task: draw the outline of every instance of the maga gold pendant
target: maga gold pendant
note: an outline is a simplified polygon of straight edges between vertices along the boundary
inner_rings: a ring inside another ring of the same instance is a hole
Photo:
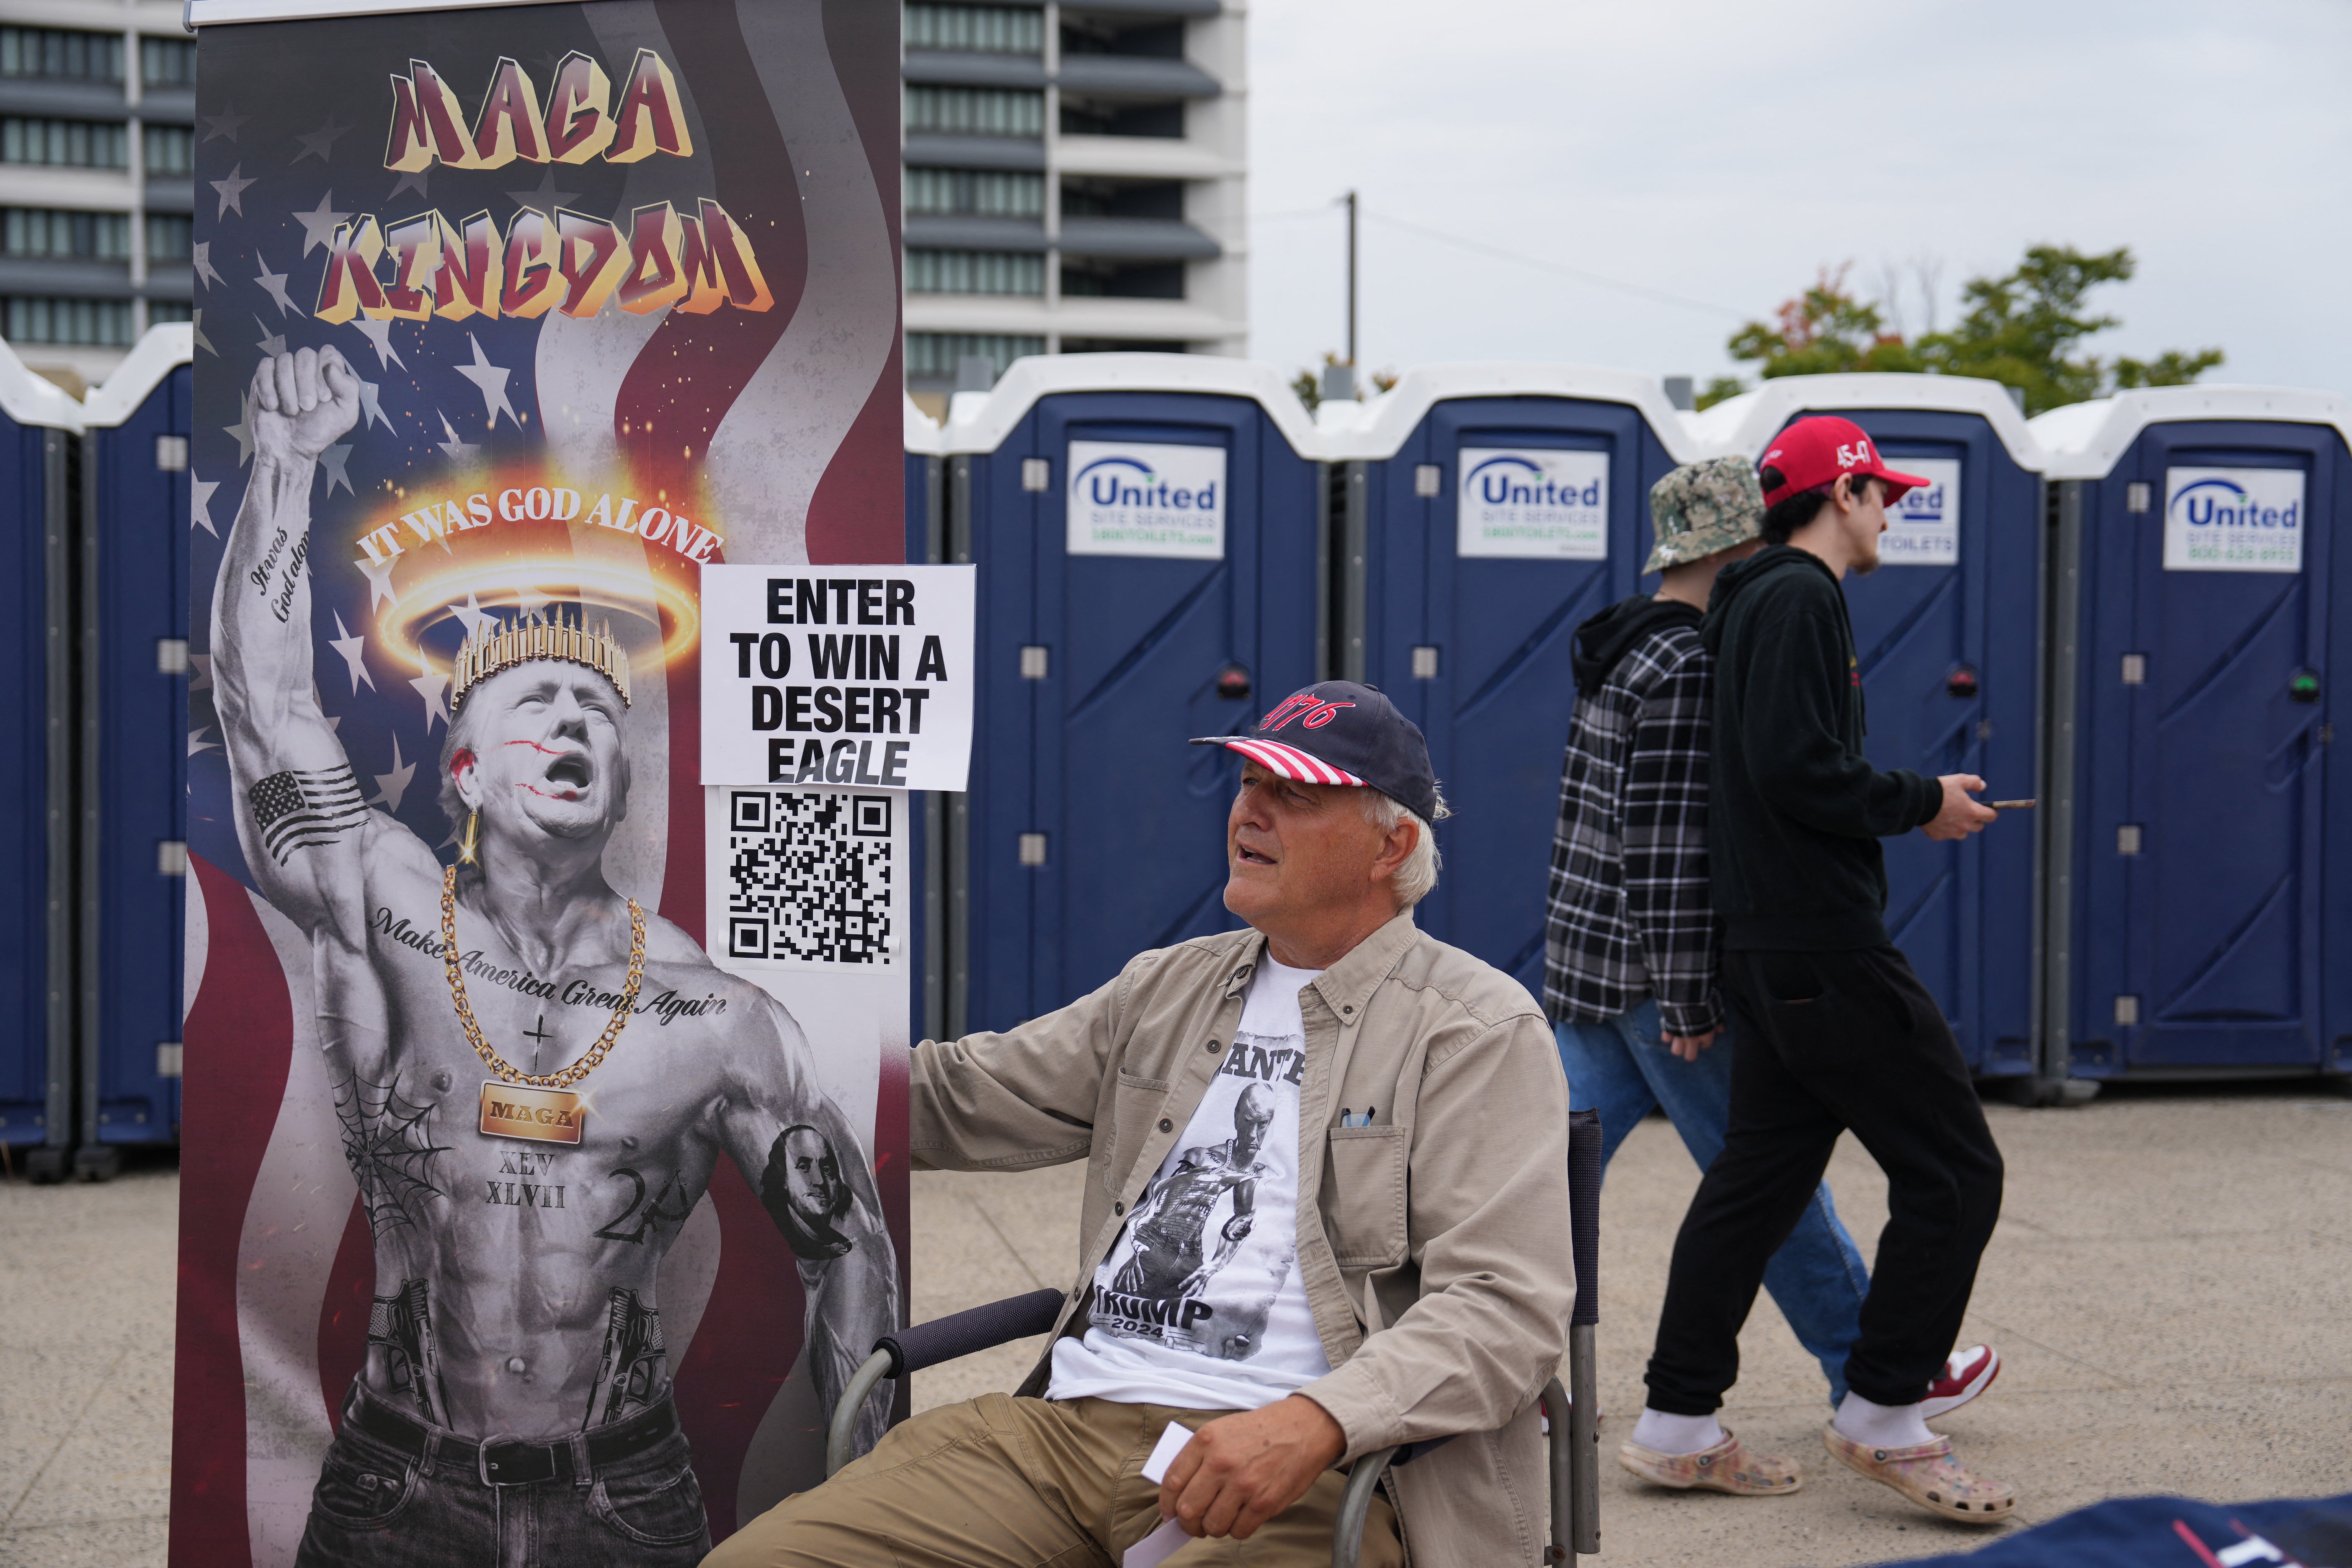
[[[576,1145],[582,1142],[585,1112],[582,1096],[569,1091],[530,1087],[493,1080],[483,1083],[480,1104],[479,1131],[484,1135]]]

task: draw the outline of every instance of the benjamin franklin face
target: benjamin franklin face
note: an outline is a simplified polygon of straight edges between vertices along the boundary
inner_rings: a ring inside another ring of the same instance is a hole
[[[814,1130],[804,1126],[789,1130],[785,1136],[786,1179],[790,1201],[814,1230],[824,1227],[846,1207],[837,1159],[828,1142]]]
[[[624,744],[625,705],[605,678],[583,666],[553,660],[534,660],[500,672],[467,691],[459,716],[463,746],[453,760],[458,791],[467,807],[481,810],[488,823],[527,840],[533,837],[576,839],[607,835],[625,817],[629,776]]]

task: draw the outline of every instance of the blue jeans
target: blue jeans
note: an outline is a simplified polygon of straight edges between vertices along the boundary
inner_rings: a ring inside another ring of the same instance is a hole
[[[1603,1127],[1603,1168],[1628,1133],[1652,1109],[1662,1107],[1703,1173],[1724,1148],[1729,1105],[1732,1042],[1727,1030],[1691,1063],[1675,1058],[1663,1042],[1658,1010],[1653,998],[1606,1022],[1556,1024],[1559,1049],[1570,1088],[1572,1110],[1598,1109]],[[1829,1187],[1822,1184],[1789,1237],[1769,1260],[1762,1280],[1805,1350],[1818,1360],[1828,1380],[1833,1405],[1845,1395],[1844,1363],[1860,1332],[1859,1313],[1870,1286],[1867,1267],[1854,1242],[1836,1215]]]

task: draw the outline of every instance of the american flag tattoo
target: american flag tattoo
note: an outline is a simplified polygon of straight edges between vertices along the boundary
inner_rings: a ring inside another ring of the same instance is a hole
[[[281,868],[300,847],[331,842],[362,820],[367,809],[350,765],[316,771],[283,771],[257,781],[250,794],[251,809],[266,849]]]

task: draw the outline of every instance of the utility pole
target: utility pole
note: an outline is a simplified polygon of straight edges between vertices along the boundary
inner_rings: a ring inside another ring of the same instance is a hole
[[[1358,351],[1358,193],[1351,189],[1343,198],[1347,215],[1347,363],[1351,369],[1356,365]]]

